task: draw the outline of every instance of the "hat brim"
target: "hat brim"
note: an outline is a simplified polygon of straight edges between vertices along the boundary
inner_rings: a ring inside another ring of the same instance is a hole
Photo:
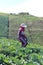
[[[28,26],[24,25],[26,26],[21,26],[24,27],[26,28]]]

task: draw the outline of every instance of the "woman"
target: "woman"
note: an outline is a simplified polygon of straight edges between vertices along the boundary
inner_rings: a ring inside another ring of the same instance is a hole
[[[25,34],[25,28],[27,27],[23,22],[20,26],[19,30],[18,31],[18,38],[22,44],[22,47],[26,47],[27,43],[27,38]]]

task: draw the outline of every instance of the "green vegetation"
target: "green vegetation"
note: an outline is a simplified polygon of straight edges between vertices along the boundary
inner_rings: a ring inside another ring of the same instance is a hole
[[[15,14],[11,14],[13,13],[8,14],[0,13],[0,37],[7,37],[17,40],[17,37],[18,33],[17,35],[18,29],[21,23],[25,23],[27,25],[26,34],[28,38],[29,42],[33,41],[31,42],[33,43],[40,43],[38,44],[43,45],[43,18],[39,18],[28,14],[29,13],[21,13],[17,15]],[[32,39],[32,40],[31,41],[31,39]]]
[[[17,41],[11,40],[13,39],[0,38],[0,65],[43,65],[43,46],[41,46],[37,44],[29,43],[26,47],[22,48],[21,45],[21,43]]]
[[[38,43],[42,45],[43,45],[43,19],[29,15],[25,14],[27,15],[20,14],[22,15],[9,15],[9,26],[10,24],[9,29],[9,36],[14,39],[16,40],[17,38],[18,33],[17,35],[18,29],[21,23],[25,23],[27,25],[26,34],[29,40],[31,41],[30,39],[32,38],[32,42],[34,43]],[[30,37],[31,34],[31,38]]]
[[[19,15],[14,14],[10,13],[12,14],[8,14],[0,13],[0,37],[9,37],[9,39],[5,38],[0,38],[0,65],[43,65],[43,45],[42,47],[43,43],[43,18],[39,18],[28,14],[29,13],[25,14],[27,13],[22,14],[24,13],[17,14]],[[21,47],[21,43],[18,41],[17,40],[17,35],[18,29],[21,23],[25,23],[27,25],[26,34],[28,38],[29,41],[27,46],[25,47]],[[11,38],[13,39],[10,39]]]
[[[0,14],[0,37],[7,36],[8,34],[8,16],[6,15]]]

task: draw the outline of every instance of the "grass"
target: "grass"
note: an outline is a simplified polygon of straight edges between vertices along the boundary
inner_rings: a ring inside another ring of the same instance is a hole
[[[31,15],[18,15],[20,14],[17,15],[13,14],[13,15],[2,13],[0,13],[0,37],[3,36],[10,36],[8,37],[16,40],[18,35],[17,33],[20,25],[21,23],[25,23],[27,25],[26,34],[28,38],[29,39],[30,39],[30,35],[31,35],[33,42],[34,43],[38,43],[42,45],[43,45],[43,18],[39,18]],[[8,20],[9,22],[9,28],[8,25]],[[30,29],[30,34],[29,32]],[[8,33],[8,31],[9,31],[9,32]]]
[[[33,42],[36,42],[36,43],[38,42],[39,43],[43,45],[43,40],[42,40],[43,39],[43,25],[42,25],[43,19],[41,23],[41,18],[35,17],[30,15],[10,15],[9,17],[10,17],[9,20],[10,20],[10,27],[9,27],[9,36],[11,36],[13,39],[17,39],[17,32],[18,32],[18,30],[21,23],[25,23],[28,26],[26,30],[26,34],[28,38],[28,40],[30,35],[29,34],[31,34],[31,36],[33,40]],[[29,30],[31,30],[30,33],[29,33]],[[41,29],[42,29],[42,30]],[[41,31],[40,30],[41,30]]]

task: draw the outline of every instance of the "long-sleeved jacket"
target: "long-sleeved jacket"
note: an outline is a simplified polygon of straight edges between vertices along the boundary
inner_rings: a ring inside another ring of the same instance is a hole
[[[19,28],[18,35],[19,39],[20,37],[27,38],[23,29],[21,28]]]

